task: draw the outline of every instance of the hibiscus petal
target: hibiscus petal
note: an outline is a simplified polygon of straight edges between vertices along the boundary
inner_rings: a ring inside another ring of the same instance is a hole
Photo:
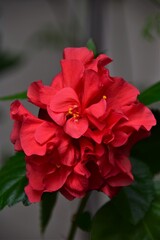
[[[74,197],[78,197],[79,198],[84,196],[88,190],[88,186],[89,182],[88,183],[88,178],[85,177],[81,175],[74,173],[72,173],[68,178],[64,186],[64,190],[65,188],[66,190],[70,195]]]
[[[30,157],[25,159],[27,163],[26,164],[27,176],[29,180],[29,184],[32,188],[37,190],[39,191],[43,191],[44,187],[43,179],[44,179],[46,168],[44,164],[40,166],[42,167],[39,170],[39,165],[37,169],[36,164],[33,163],[35,162],[31,162],[31,164],[28,163],[28,161]],[[38,160],[37,158],[36,160]]]
[[[61,72],[55,76],[52,80],[52,82],[50,86],[54,88],[55,90],[59,90],[63,88],[64,87],[63,80],[63,76]]]
[[[23,120],[29,116],[32,117],[34,116],[28,112],[21,103],[17,100],[11,104],[10,111],[11,118],[14,120],[14,124],[10,137],[11,141],[14,145],[14,149],[17,151],[21,151],[22,149],[20,138],[20,133]]]
[[[68,112],[69,108],[73,107],[75,105],[79,106],[79,101],[78,97],[76,93],[72,88],[68,87],[66,87],[59,91],[52,97],[50,104],[50,109],[55,112],[60,113],[64,112]]]
[[[106,112],[107,106],[106,100],[102,99],[97,103],[92,105],[88,108],[85,110],[85,114],[86,113],[89,120],[92,124],[94,124],[95,127],[101,130],[105,127],[106,123],[106,121],[102,121],[100,118],[104,116]]]
[[[109,186],[107,183],[102,189],[101,187],[101,191],[105,193],[105,194],[111,198],[113,198],[117,193],[120,189],[120,187],[115,187]]]
[[[51,97],[55,94],[56,91],[52,87],[43,85],[42,82],[43,81],[36,81],[38,82],[33,82],[30,86],[28,90],[27,94],[29,101],[36,105],[37,106],[41,107],[42,108],[46,108],[46,107],[50,101]]]
[[[128,134],[122,131],[116,131],[114,134],[114,138],[112,142],[111,141],[111,145],[115,147],[119,147],[125,144],[127,141],[130,135],[131,134]]]
[[[17,120],[21,121],[25,118],[30,115],[30,116],[34,116],[26,109],[25,108],[20,102],[20,101],[17,100],[13,102],[10,107],[10,113],[11,117],[13,120]]]
[[[94,59],[88,64],[87,65],[87,69],[91,69],[97,72],[98,72],[99,68],[98,70],[99,67],[103,67],[112,61],[112,59],[111,59],[107,56],[105,54],[101,54],[99,55],[98,56],[98,57]]]
[[[54,136],[57,132],[57,127],[54,123],[48,122],[44,122],[36,128],[34,136],[36,141],[40,144],[44,144],[45,143]]]
[[[94,117],[98,119],[99,118],[103,116],[105,114],[107,106],[106,100],[102,99],[97,103],[92,105],[88,108],[86,110],[87,113],[94,116]]]
[[[19,137],[19,134],[22,123],[18,121],[15,121],[13,127],[13,129],[11,133],[10,138],[11,142],[15,145],[14,146],[15,151],[21,151],[22,149]]]
[[[69,135],[74,138],[79,138],[87,131],[88,127],[88,120],[85,118],[78,119],[70,118],[66,123],[64,127],[64,131]]]
[[[75,152],[74,148],[71,147],[65,152],[66,153],[60,156],[60,161],[63,165],[68,166],[72,166],[76,164],[78,160],[78,158],[76,158],[75,153]]]
[[[122,172],[121,172],[115,176],[112,177],[107,180],[109,181],[107,181],[110,186],[115,187],[126,186],[130,185],[133,181],[133,179],[134,179],[132,174],[131,173],[131,172],[126,173]]]
[[[71,171],[71,169],[67,167],[60,167],[62,166],[56,168],[58,169],[51,174],[48,174],[46,177],[44,182],[45,184],[46,191],[51,192],[59,190],[64,184],[65,183],[67,178]]]
[[[83,63],[87,63],[89,61],[94,58],[94,55],[92,51],[85,47],[80,47],[82,48],[65,48],[63,53],[64,59],[76,59],[82,61]]]
[[[33,154],[36,154],[40,156],[44,155],[46,152],[46,145],[40,145],[35,139],[35,133],[36,129],[44,122],[42,120],[34,118],[29,118],[29,117],[23,121],[21,129],[20,134],[21,145],[26,155],[29,156]]]
[[[33,203],[40,202],[41,201],[41,197],[43,193],[43,191],[37,191],[33,189],[30,185],[27,185],[25,188],[25,192],[29,200],[29,202]]]
[[[126,106],[124,109],[125,113],[128,118],[128,121],[124,121],[121,125],[121,127],[126,126],[132,127],[133,128],[138,131],[141,127],[145,128],[148,131],[150,131],[151,127],[155,125],[156,125],[156,121],[153,114],[152,113],[146,106],[140,103],[136,103],[129,106]]]
[[[80,81],[83,75],[84,71],[84,67],[82,63],[80,61],[76,60],[61,60],[62,71],[63,77],[63,81],[64,87],[70,87],[74,89],[76,89],[80,86],[81,82],[82,81]]]
[[[86,70],[83,79],[84,88],[83,91],[82,104],[82,108],[84,108],[84,109],[89,105],[93,104],[94,103],[103,97],[101,92],[101,88],[98,74],[95,71],[91,70]],[[98,96],[98,100],[97,98]]]
[[[90,129],[89,128],[85,134],[85,136],[93,139],[96,143],[100,144],[102,141],[104,135],[104,131],[94,130],[93,131]]]
[[[52,120],[56,121],[54,122],[58,124],[58,125],[63,126],[65,124],[66,120],[66,113],[61,113],[53,112],[48,105],[47,110],[49,115],[52,119]]]
[[[137,95],[139,94],[139,90],[135,87],[122,79],[117,77],[111,79],[114,81],[108,81],[108,85],[106,87],[106,91],[105,95],[107,96],[108,107],[113,108],[111,109],[116,109],[122,106],[128,105],[136,101],[137,99]]]

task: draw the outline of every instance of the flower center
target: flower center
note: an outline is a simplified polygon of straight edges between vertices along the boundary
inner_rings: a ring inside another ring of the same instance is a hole
[[[77,105],[73,105],[75,106],[69,108],[66,116],[69,120],[69,118],[74,118],[74,119],[77,123],[80,117],[80,114],[78,110],[78,106]]]

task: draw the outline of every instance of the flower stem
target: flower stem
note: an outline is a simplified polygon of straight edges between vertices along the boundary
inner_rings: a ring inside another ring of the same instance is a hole
[[[90,194],[87,195],[81,200],[76,213],[73,217],[72,222],[72,223],[68,236],[67,240],[74,240],[74,238],[77,228],[77,221],[79,217],[82,213],[84,209],[89,198]]]

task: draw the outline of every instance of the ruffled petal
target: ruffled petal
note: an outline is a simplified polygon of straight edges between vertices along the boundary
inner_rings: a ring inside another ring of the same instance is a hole
[[[80,198],[84,196],[88,190],[89,183],[87,178],[81,175],[74,173],[72,173],[68,178],[64,186],[65,192],[67,192],[69,196],[72,196],[73,198],[78,197],[76,198]],[[62,192],[63,194],[63,189]]]
[[[20,134],[22,123],[26,117],[27,118],[29,116],[33,117],[33,115],[27,111],[21,103],[17,100],[11,104],[10,111],[10,115],[14,122],[13,128],[10,137],[11,141],[14,145],[15,152],[16,151],[21,151],[23,150],[21,145]]]
[[[61,167],[58,166],[56,170],[52,173],[47,175],[44,182],[45,184],[46,191],[51,192],[59,190],[64,184],[66,182],[67,178],[71,171],[71,169],[67,167],[61,166],[63,167],[59,166]]]
[[[56,93],[56,90],[53,88],[49,86],[46,86],[42,84],[42,81],[36,81],[38,82],[33,82],[30,86],[27,93],[28,99],[31,102],[37,106],[41,107],[42,108],[46,108],[46,107],[50,101],[51,97]]]
[[[132,85],[120,78],[116,77],[111,79],[113,80],[112,81],[108,81],[108,84],[104,87],[106,88],[105,93],[105,94],[107,98],[108,108],[117,109],[122,107],[133,103],[136,101],[137,101],[137,97],[139,93],[139,90]]]
[[[87,69],[91,69],[97,72],[98,72],[100,67],[102,68],[103,67],[108,64],[113,60],[104,54],[100,54],[99,56],[98,54],[98,57],[94,59],[90,62],[88,63],[86,67]]]
[[[63,53],[64,59],[70,60],[72,59],[76,59],[80,61],[85,64],[86,63],[90,61],[90,60],[94,58],[94,55],[92,51],[85,47],[80,47],[82,48],[65,48]]]
[[[136,103],[129,106],[126,106],[124,109],[125,113],[128,118],[128,121],[125,121],[119,126],[124,127],[130,127],[138,131],[141,127],[147,130],[148,131],[150,131],[151,127],[155,125],[156,125],[156,121],[154,116],[150,110],[144,105],[140,103]]]

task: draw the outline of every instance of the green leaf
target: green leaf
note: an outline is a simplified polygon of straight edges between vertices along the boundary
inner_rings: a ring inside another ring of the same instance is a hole
[[[119,193],[112,201],[115,206],[118,210],[122,217],[133,224],[137,224],[144,216],[148,210],[154,197],[154,191],[153,184],[151,176],[151,174],[147,165],[142,162],[135,159],[132,159],[132,169],[135,180],[134,181],[131,185],[127,187],[123,187],[121,191]]]
[[[151,131],[151,135],[145,139],[138,142],[132,149],[131,155],[136,158],[140,159],[141,160],[148,165],[153,175],[159,173],[160,171],[160,162],[159,158],[160,142],[159,138],[160,134],[160,111],[156,110],[152,110],[153,113],[157,121],[157,125],[153,127]]]
[[[91,236],[91,240],[97,240],[101,239],[102,240],[158,240],[160,236],[160,227],[159,229],[160,221],[160,182],[156,182],[155,185],[155,198],[150,208],[147,213],[141,221],[136,225],[135,226],[130,223],[121,217],[121,216],[115,207],[112,201],[111,201],[103,206],[97,213],[94,218],[92,226]]]
[[[16,155],[9,158],[9,159],[0,170],[0,210],[7,206],[11,206],[21,201],[25,204],[23,205],[28,205],[28,202],[27,197],[24,192],[24,188],[27,184],[25,164],[24,158],[24,154],[22,153],[17,153]]]
[[[0,101],[14,100],[17,99],[26,99],[27,97],[27,91],[26,91],[12,95],[1,97],[0,96]]]
[[[52,192],[54,193],[44,193],[42,197],[41,205],[40,206],[41,216],[40,221],[41,219],[41,232],[44,233],[51,217],[52,213],[56,203],[57,197],[57,192]]]
[[[89,39],[87,43],[87,47],[88,49],[93,51],[95,58],[97,55],[97,51],[96,46],[92,39]]]
[[[83,212],[78,218],[77,221],[77,226],[84,231],[88,231],[86,232],[90,231],[91,227],[91,213],[88,211]]]
[[[160,82],[157,82],[157,83],[151,86],[142,92],[139,96],[139,101],[146,105],[149,105],[156,102],[160,101]]]

